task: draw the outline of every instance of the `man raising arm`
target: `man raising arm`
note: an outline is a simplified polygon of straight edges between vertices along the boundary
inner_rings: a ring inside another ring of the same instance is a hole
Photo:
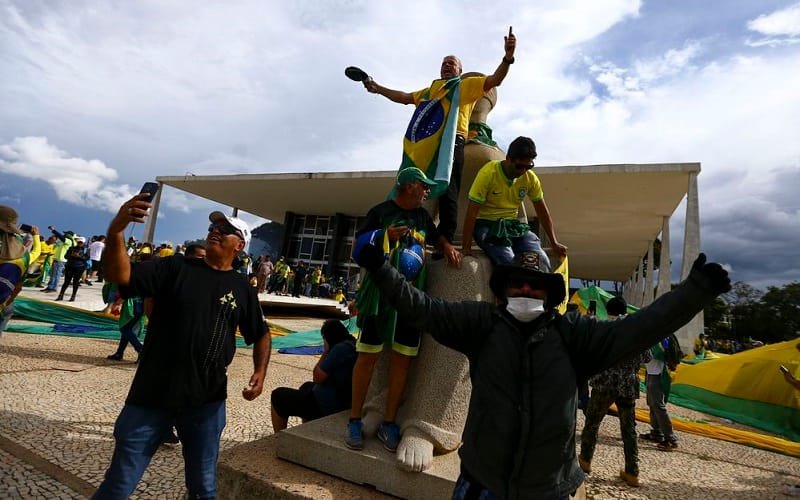
[[[139,296],[153,299],[153,308],[144,349],[125,404],[115,424],[115,450],[103,482],[94,498],[127,498],[133,491],[157,448],[174,423],[183,444],[186,482],[189,498],[213,498],[216,494],[216,465],[221,434],[225,425],[225,400],[227,396],[227,368],[236,352],[235,335],[238,328],[247,344],[253,344],[254,371],[241,395],[249,401],[262,393],[270,352],[270,335],[254,289],[232,266],[235,256],[249,245],[251,231],[243,220],[216,212],[210,213],[205,258],[189,258],[178,255],[131,265],[125,246],[123,233],[129,222],[143,222],[151,206],[145,194],[139,194],[124,203],[110,224],[104,257],[108,280],[119,284],[122,297]]]

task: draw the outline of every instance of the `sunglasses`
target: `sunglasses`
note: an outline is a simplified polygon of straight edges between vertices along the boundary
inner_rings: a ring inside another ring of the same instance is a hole
[[[216,229],[220,234],[225,235],[235,235],[244,241],[244,236],[239,230],[232,226],[227,224],[215,223],[209,225],[208,231],[209,233]]]

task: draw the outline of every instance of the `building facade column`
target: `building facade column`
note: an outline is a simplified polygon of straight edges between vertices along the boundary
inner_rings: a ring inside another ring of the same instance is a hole
[[[699,254],[700,244],[699,204],[697,172],[691,172],[688,178],[687,198],[681,276],[681,280],[686,279],[691,269],[692,264]],[[687,324],[675,333],[685,354],[691,352],[695,338],[704,331],[703,311],[702,311]]]
[[[652,240],[649,245],[647,257],[647,261],[643,283],[643,292],[641,302],[642,308],[653,302],[653,275],[654,245]]]
[[[669,230],[670,216],[663,216],[661,236],[661,248],[659,266],[659,270],[658,283],[655,296],[657,298],[670,290],[671,286],[671,269],[670,246],[670,234]]]
[[[159,182],[159,186],[153,199],[149,216],[146,218],[143,233],[143,241],[154,243],[154,236],[160,203],[160,199],[164,184]]]
[[[639,261],[636,271],[636,275],[634,288],[633,293],[633,304],[637,307],[642,307],[642,296],[644,288],[644,278],[643,274],[644,264],[644,258],[642,257]]]

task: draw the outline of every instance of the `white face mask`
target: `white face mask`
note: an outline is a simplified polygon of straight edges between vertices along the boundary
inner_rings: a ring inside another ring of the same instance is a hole
[[[514,318],[523,323],[532,321],[542,314],[544,311],[544,300],[526,297],[510,297],[506,299],[508,301],[506,309]]]

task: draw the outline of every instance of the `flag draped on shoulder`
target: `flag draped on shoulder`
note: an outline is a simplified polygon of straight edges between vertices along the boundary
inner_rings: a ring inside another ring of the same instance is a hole
[[[435,198],[445,193],[448,187],[452,170],[453,153],[457,131],[460,99],[460,76],[446,80],[436,80],[422,97],[413,114],[406,131],[403,143],[403,154],[400,170],[410,167],[416,167],[423,171],[429,179],[434,180],[437,185],[430,190],[429,198]]]

